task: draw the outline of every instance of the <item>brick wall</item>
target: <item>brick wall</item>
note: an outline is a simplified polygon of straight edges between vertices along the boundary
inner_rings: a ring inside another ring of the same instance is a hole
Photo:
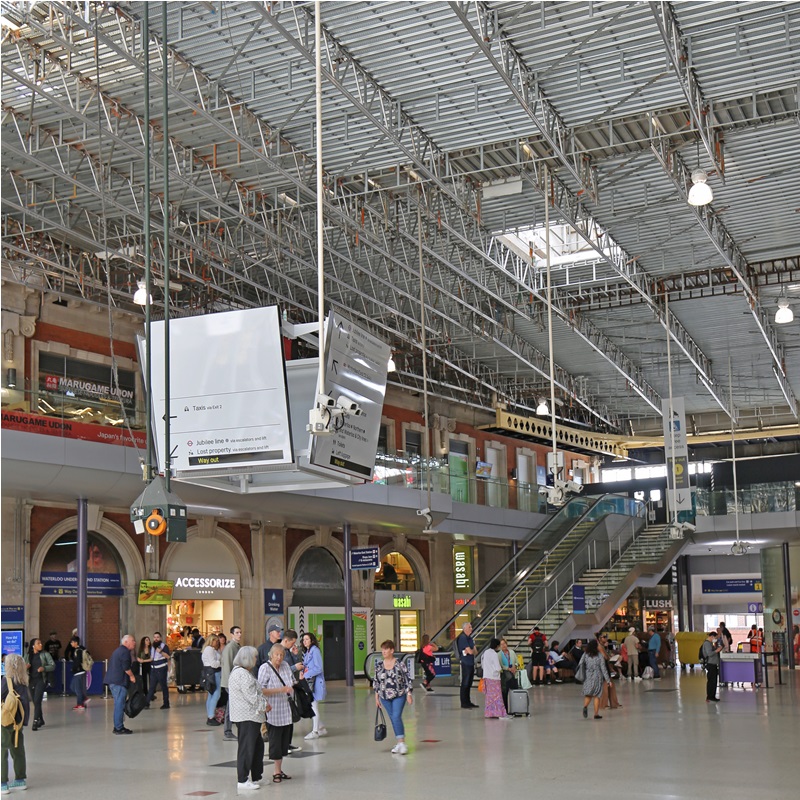
[[[88,597],[87,602],[87,630],[86,643],[95,660],[99,661],[108,658],[118,645],[121,636],[120,623],[119,597]],[[77,609],[77,599],[72,597],[41,597],[40,602],[40,622],[39,631],[32,634],[45,641],[52,630],[56,630],[62,645],[62,656],[76,625]]]

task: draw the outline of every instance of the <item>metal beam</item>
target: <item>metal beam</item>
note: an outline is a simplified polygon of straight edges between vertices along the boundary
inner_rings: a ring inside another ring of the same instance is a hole
[[[649,2],[649,6],[665,44],[666,51],[686,100],[693,123],[711,163],[723,182],[725,169],[722,142],[715,124],[713,109],[705,98],[692,65],[691,55],[685,43],[672,3],[663,1]]]
[[[553,154],[579,184],[580,188],[579,194],[586,193],[593,201],[597,201],[598,193],[595,171],[588,153],[582,151],[573,131],[564,122],[539,85],[536,75],[527,65],[500,24],[498,11],[485,2],[450,2],[449,5],[486,58],[506,84],[518,103],[529,116]],[[468,11],[471,7],[475,15],[477,27],[470,21]]]

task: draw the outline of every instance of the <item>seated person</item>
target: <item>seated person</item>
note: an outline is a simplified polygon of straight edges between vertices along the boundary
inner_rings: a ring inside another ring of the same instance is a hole
[[[550,649],[547,654],[547,660],[545,668],[546,680],[548,684],[551,682],[551,675],[556,683],[562,683],[563,681],[559,673],[560,668],[568,663],[563,654],[559,652],[559,642],[555,640],[550,644]]]

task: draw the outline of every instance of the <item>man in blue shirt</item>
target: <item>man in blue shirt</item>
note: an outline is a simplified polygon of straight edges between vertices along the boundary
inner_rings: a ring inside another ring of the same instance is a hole
[[[132,670],[132,658],[131,653],[135,646],[135,640],[133,636],[127,634],[122,637],[120,646],[112,654],[108,663],[108,668],[103,682],[108,685],[114,699],[114,710],[113,714],[114,724],[113,733],[118,735],[123,734],[129,734],[133,732],[124,726],[124,710],[128,684],[136,682],[136,678]]]
[[[470,691],[474,677],[475,667],[475,656],[477,651],[474,640],[471,635],[473,630],[471,623],[467,622],[462,626],[462,633],[458,636],[456,641],[461,670],[461,683],[460,690],[461,708],[477,708],[477,704],[471,703]]]
[[[653,680],[661,680],[658,664],[658,656],[661,645],[661,638],[654,626],[650,626],[648,630],[650,637],[648,641],[648,651],[649,663],[653,670]]]

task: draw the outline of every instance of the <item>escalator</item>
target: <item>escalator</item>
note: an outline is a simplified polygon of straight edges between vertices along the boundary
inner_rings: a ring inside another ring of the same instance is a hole
[[[526,540],[520,550],[469,600],[469,607],[478,609],[480,616],[473,623],[473,638],[481,651],[491,639],[505,634],[508,630],[532,619],[548,607],[548,584],[553,572],[582,553],[588,564],[598,564],[597,540],[634,536],[637,529],[644,526],[644,504],[616,495],[604,495],[599,497],[574,497]],[[455,627],[460,610],[433,636],[441,648],[455,653],[455,638],[460,632]],[[549,591],[560,591],[557,586]]]

